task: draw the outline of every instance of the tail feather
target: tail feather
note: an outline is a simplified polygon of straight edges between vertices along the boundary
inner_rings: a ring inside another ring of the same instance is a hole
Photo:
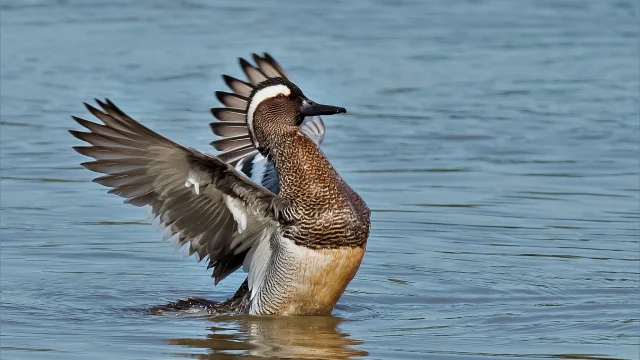
[[[248,102],[248,98],[238,94],[220,91],[216,91],[216,96],[219,101],[223,104],[228,107],[242,109],[246,109]]]
[[[187,298],[162,305],[152,306],[149,310],[150,314],[161,315],[165,313],[178,312],[205,311],[211,314],[240,313],[244,313],[248,305],[250,294],[248,286],[248,282],[245,278],[245,280],[233,296],[227,300],[222,302],[212,301],[197,297]]]
[[[244,109],[240,109],[228,107],[226,108],[212,108],[211,113],[219,120],[223,122],[244,122],[246,119],[246,112]]]
[[[223,79],[232,92],[216,91],[216,97],[225,107],[212,108],[211,113],[218,120],[210,124],[212,131],[221,138],[210,143],[217,151],[224,151],[219,157],[232,164],[244,164],[240,170],[250,177],[253,172],[249,168],[253,162],[250,157],[257,155],[257,149],[249,150],[248,146],[253,146],[249,134],[246,122],[246,111],[251,93],[256,85],[269,78],[278,77],[290,78],[272,56],[267,53],[260,55],[253,53],[252,57],[255,65],[243,58],[238,59],[246,78],[247,82],[228,75],[223,75]],[[306,118],[300,126],[301,130],[317,143],[319,144],[323,141],[325,130],[324,124],[320,117],[315,116]],[[264,176],[267,183],[272,184],[277,178],[276,174],[272,174],[275,170],[271,163],[264,172]],[[259,183],[263,183],[262,179],[256,179]],[[275,186],[273,190],[279,190]]]
[[[227,75],[222,75],[225,82],[235,93],[242,96],[249,97],[254,87],[250,84],[241,80],[232,77]]]
[[[242,147],[253,144],[248,136],[240,135],[242,136],[229,137],[215,140],[210,143],[216,150],[221,151],[230,150],[234,148],[238,148]]]

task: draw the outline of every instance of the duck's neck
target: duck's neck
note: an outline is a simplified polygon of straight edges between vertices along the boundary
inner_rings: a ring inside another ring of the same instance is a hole
[[[369,217],[370,213],[364,202],[341,178],[319,148],[317,144],[298,130],[279,135],[276,145],[268,153],[276,168],[280,187],[279,196],[288,204],[283,213],[283,221],[296,225],[282,228],[283,236],[297,244],[314,249],[320,249],[344,247],[364,247],[368,236],[370,222]]]
[[[276,168],[280,189],[280,196],[292,202],[317,206],[321,205],[339,204],[342,199],[341,187],[344,183],[319,148],[317,144],[304,134],[297,128],[278,134],[277,142],[273,142],[274,146],[270,146],[269,155]]]

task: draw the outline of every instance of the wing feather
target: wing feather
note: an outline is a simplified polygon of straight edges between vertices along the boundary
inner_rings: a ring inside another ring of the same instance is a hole
[[[93,181],[111,188],[109,192],[125,198],[125,202],[138,206],[150,205],[153,213],[166,228],[170,237],[175,237],[180,245],[188,244],[190,253],[196,253],[199,261],[208,258],[217,282],[229,274],[228,259],[243,254],[263,240],[265,228],[275,229],[280,207],[280,198],[269,190],[253,182],[221,159],[178,144],[150,130],[128,116],[108,100],[98,103],[102,110],[86,105],[90,112],[105,125],[74,117],[76,121],[91,132],[69,131],[72,135],[90,145],[75,147],[76,151],[95,160],[83,163],[87,169],[104,174]],[[235,270],[243,259],[235,259]],[[218,266],[225,266],[224,271],[216,271]],[[233,150],[240,153],[251,148]],[[240,227],[245,233],[240,237]]]

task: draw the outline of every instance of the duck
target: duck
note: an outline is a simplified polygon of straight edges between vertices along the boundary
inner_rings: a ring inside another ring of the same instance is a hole
[[[219,153],[215,155],[178,144],[143,125],[118,108],[110,99],[96,100],[97,107],[85,103],[85,107],[99,122],[71,116],[77,123],[88,131],[70,130],[71,135],[88,144],[72,148],[92,160],[80,164],[89,170],[103,174],[92,181],[110,188],[109,193],[123,197],[125,203],[140,207],[150,207],[153,216],[178,247],[186,247],[190,256],[195,254],[199,262],[205,259],[216,285],[241,267],[247,275],[235,294],[225,301],[216,301],[193,297],[151,307],[153,315],[202,308],[213,314],[228,313],[259,315],[329,315],[360,267],[370,232],[370,211],[365,202],[342,178],[320,148],[325,134],[325,126],[321,117],[346,113],[346,108],[318,103],[308,99],[269,53],[253,54],[254,65],[240,57],[239,62],[247,82],[227,75],[222,76],[230,91],[218,91],[215,96],[224,106],[210,109],[216,120],[210,123],[211,131],[220,138],[210,143]]]

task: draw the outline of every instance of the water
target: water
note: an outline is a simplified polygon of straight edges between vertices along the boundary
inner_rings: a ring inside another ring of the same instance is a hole
[[[1,236],[1,359],[156,359],[173,358],[222,359],[245,355],[249,357],[417,359],[544,358],[639,358],[640,305],[639,204],[639,123],[638,10],[636,1],[364,1],[305,3],[210,1],[4,1],[1,6]],[[209,317],[199,314],[152,316],[134,310],[192,295],[221,300],[231,295],[245,275],[238,272],[215,288],[203,265],[172,250],[148,222],[145,211],[126,205],[90,180],[95,175],[77,165],[85,159],[70,149],[80,143],[65,131],[76,126],[68,115],[88,116],[81,103],[106,96],[148,126],[186,145],[209,150],[208,107],[218,106],[212,91],[225,88],[219,74],[241,75],[235,58],[269,50],[283,65],[311,99],[348,108],[348,115],[324,118],[328,129],[323,149],[342,175],[366,200],[373,211],[372,233],[363,265],[331,317],[301,318]]]

